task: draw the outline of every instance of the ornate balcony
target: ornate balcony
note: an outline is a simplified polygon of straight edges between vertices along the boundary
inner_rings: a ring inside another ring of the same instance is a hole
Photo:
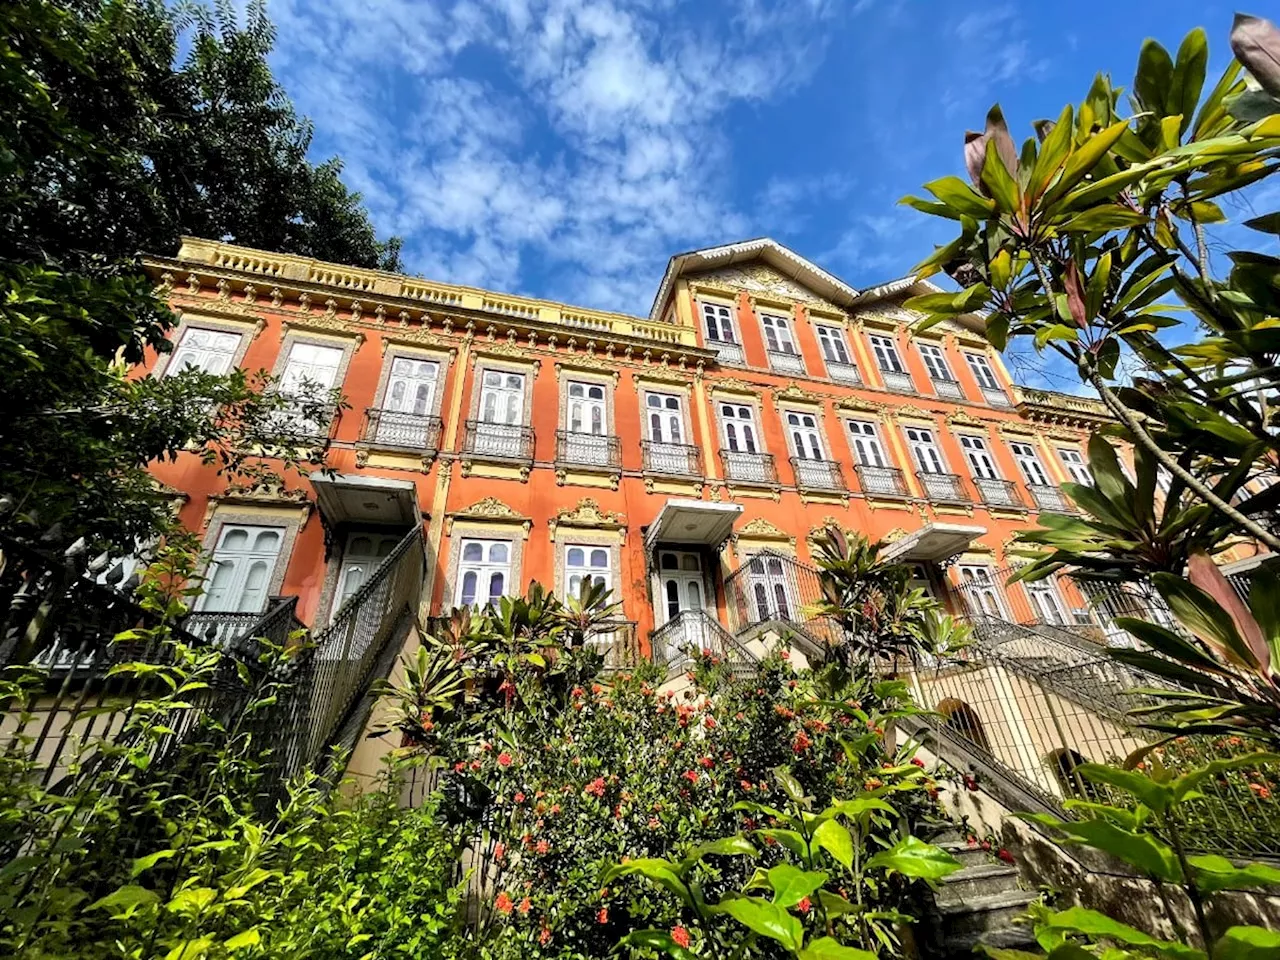
[[[909,493],[905,483],[903,472],[899,468],[877,466],[857,463],[855,467],[863,493],[868,496],[908,497]]]
[[[365,446],[422,453],[426,457],[434,456],[438,449],[442,430],[442,420],[437,416],[423,415],[370,407],[367,411],[361,439]]]
[[[560,430],[556,434],[556,466],[592,468],[617,471],[621,469],[621,442],[619,437]]]
[[[1075,512],[1074,507],[1058,486],[1049,484],[1027,484],[1036,505],[1040,511],[1066,514]]]
[[[973,483],[983,504],[989,507],[1007,507],[1025,509],[1027,505],[1016,482],[1006,480],[974,477]]]
[[[935,394],[940,398],[959,400],[966,399],[959,382],[953,379],[933,379],[932,383]]]
[[[1013,405],[1005,391],[1001,388],[995,387],[981,386],[982,393],[988,404],[993,407],[1004,408],[1011,408]]]
[[[863,385],[863,380],[857,367],[852,364],[828,360],[826,364],[828,374],[833,381],[847,385],[858,386]]]
[[[776,373],[803,376],[807,373],[802,357],[797,353],[785,351],[766,350],[771,370]]]
[[[913,394],[917,393],[912,376],[908,373],[881,369],[880,373],[885,387],[889,391],[906,394]]]
[[[732,482],[774,485],[778,483],[778,479],[774,457],[770,454],[723,450],[718,451],[724,468],[725,479]]]
[[[673,443],[642,441],[643,468],[647,472],[660,475],[682,477],[698,477],[702,475],[699,453],[697,446]]]
[[[722,364],[741,366],[745,364],[744,352],[741,344],[732,342],[708,340],[705,346],[716,351],[718,362]]]
[[[926,496],[929,500],[942,503],[968,503],[972,501],[964,486],[961,476],[949,473],[916,472]]]
[[[795,476],[797,488],[805,490],[843,492],[847,489],[837,461],[808,459],[792,457],[790,461]]]
[[[464,425],[462,452],[464,456],[477,459],[532,463],[534,450],[534,432],[531,427],[515,424],[503,424],[472,420],[467,420]]]

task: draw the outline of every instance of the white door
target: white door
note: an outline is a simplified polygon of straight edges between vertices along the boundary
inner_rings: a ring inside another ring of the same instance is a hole
[[[752,611],[756,622],[763,622],[772,619],[791,621],[796,607],[793,598],[793,593],[784,562],[777,556],[763,555],[748,559],[749,583]]]
[[[931,431],[927,429],[907,427],[905,433],[913,458],[920,471],[927,474],[941,474],[947,472],[946,467]]]
[[[1007,619],[1000,593],[1000,587],[996,582],[991,568],[983,565],[963,565],[958,568],[959,580],[966,599],[973,613],[1003,620]]]
[[[525,374],[516,372],[487,370],[483,374],[479,415],[473,452],[495,456],[518,458],[524,456],[523,434],[525,391]]]
[[[895,373],[902,373],[906,372],[893,340],[887,337],[871,335],[869,339],[880,370]]]
[[[427,426],[425,418],[432,413],[438,372],[438,363],[401,357],[393,360],[391,368],[376,437],[379,442],[415,447],[425,447],[427,440]]]
[[[368,581],[381,562],[391,553],[399,539],[397,535],[366,533],[352,533],[348,538],[344,551],[330,616],[334,616],[351,597]]]
[[[979,479],[998,480],[1000,476],[992,457],[983,438],[971,435],[962,434],[958,436],[960,444],[975,478]]]
[[[754,421],[754,410],[750,405],[722,403],[720,409],[726,457],[730,479],[763,481],[767,480],[763,458],[759,456],[760,449],[757,443],[757,433]]]
[[[1058,452],[1062,462],[1073,482],[1083,485],[1091,485],[1094,480],[1082,454],[1079,450],[1067,448],[1059,448]]]
[[[567,386],[567,408],[566,457],[570,462],[597,465],[604,465],[608,463],[609,454],[606,424],[607,418],[605,387],[601,383],[571,382]]]
[[[840,328],[817,325],[818,338],[826,361],[847,365],[851,364],[843,332]]]
[[[720,343],[735,343],[732,322],[732,311],[728,305],[705,302],[701,304],[704,317],[706,334],[708,341]]]
[[[796,458],[797,482],[802,486],[826,488],[832,486],[832,474],[826,460],[817,421],[815,415],[789,411],[786,416],[787,428]]]
[[[856,462],[864,466],[884,468],[889,465],[878,437],[876,425],[868,421],[852,420],[848,422],[851,436],[851,443]]]
[[[761,316],[761,320],[765,335],[767,350],[776,353],[794,354],[796,353],[787,318],[765,314]]]
[[[324,402],[326,393],[334,387],[343,356],[342,348],[300,342],[293,344],[280,381],[280,390],[282,394],[304,398],[313,403]],[[303,433],[314,434],[322,432],[324,424],[303,416],[300,408],[287,415],[289,425]]]
[[[649,444],[649,468],[657,472],[683,475],[691,472],[690,456],[685,444],[684,421],[682,397],[675,394],[651,393],[645,395],[646,413],[646,433]]]
[[[1033,447],[1029,444],[1018,442],[1010,442],[1010,448],[1022,474],[1028,484],[1034,486],[1049,486],[1050,482],[1046,472]]]
[[[1067,617],[1055,586],[1046,580],[1025,584],[1033,614],[1038,622],[1059,626],[1069,626]]]
[[[920,344],[919,348],[921,356],[932,381],[937,382],[945,382],[954,380],[941,349],[933,344]]]
[[[229,525],[222,530],[207,573],[205,592],[201,597],[198,608],[204,611],[257,613],[265,609],[271,577],[283,542],[283,529],[272,527]]]

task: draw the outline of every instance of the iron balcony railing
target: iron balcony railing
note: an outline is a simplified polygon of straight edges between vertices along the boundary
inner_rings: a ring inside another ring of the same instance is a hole
[[[881,369],[880,374],[885,387],[889,391],[906,394],[913,394],[917,392],[911,375],[905,372]]]
[[[749,558],[725,578],[725,595],[732,622],[738,635],[755,625],[775,621],[787,624],[814,640],[829,643],[837,642],[843,633],[837,624],[829,618],[813,615],[814,605],[824,599],[819,570],[790,555],[772,551],[762,551]]]
[[[1005,391],[997,387],[981,386],[982,393],[988,404],[993,407],[1004,408],[1011,408],[1013,405]]]
[[[433,454],[438,451],[442,430],[442,420],[438,416],[417,414],[380,408],[368,408],[361,440],[371,445]]]
[[[758,660],[729,633],[715,618],[705,611],[683,611],[650,634],[650,646],[653,659],[669,676],[687,668],[698,654],[720,658],[726,662],[734,674],[741,676],[751,675],[757,669]]]
[[[718,363],[741,366],[745,363],[744,351],[740,343],[724,341],[707,340],[707,346],[716,351]]]
[[[974,476],[972,481],[983,504],[987,506],[1021,508],[1026,508],[1026,503],[1016,482],[1001,479],[978,477]]]
[[[1075,512],[1073,506],[1058,486],[1045,484],[1028,484],[1028,488],[1038,509],[1046,512],[1065,513]]]
[[[691,445],[650,441],[642,441],[643,468],[647,472],[661,475],[685,477],[701,476],[701,467],[698,447]]]
[[[773,372],[801,376],[805,375],[806,371],[803,359],[799,354],[791,351],[766,350],[770,368]]]
[[[863,385],[863,379],[858,368],[854,364],[831,360],[827,360],[826,364],[829,377],[834,381],[848,385],[859,386]]]
[[[902,470],[898,468],[855,463],[855,468],[862,491],[865,495],[874,496],[907,497],[909,494]]]
[[[920,482],[927,498],[933,501],[944,503],[967,503],[972,500],[964,487],[962,478],[955,474],[918,471],[916,475]]]
[[[608,671],[626,670],[636,667],[643,659],[639,643],[639,637],[636,621],[607,621],[599,625],[591,632],[586,641],[588,647],[600,654],[604,660],[603,668]]]
[[[339,404],[335,402],[318,403],[305,399],[295,399],[286,394],[281,394],[285,400],[284,405],[270,414],[269,429],[287,442],[301,444],[305,443],[318,444],[328,443],[341,416]]]
[[[774,457],[770,454],[727,450],[723,449],[718,452],[724,468],[725,478],[730,481],[745,483],[778,484],[778,479]]]
[[[621,469],[621,442],[619,437],[560,430],[556,434],[556,465],[565,465]]]
[[[944,379],[932,379],[932,384],[936,395],[941,398],[960,400],[964,400],[965,398],[963,391],[958,381],[954,379],[946,378]]]
[[[224,647],[241,636],[263,616],[262,611],[250,612],[222,611],[194,611],[182,621],[183,628],[188,632],[213,646]]]
[[[464,424],[462,454],[487,459],[533,462],[535,433],[531,427],[517,424],[502,424],[468,419]]]
[[[790,461],[798,488],[808,490],[844,492],[847,488],[838,461],[821,460],[792,457]]]

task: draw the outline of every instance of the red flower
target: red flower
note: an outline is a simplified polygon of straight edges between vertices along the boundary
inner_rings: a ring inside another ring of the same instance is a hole
[[[605,782],[603,777],[598,777],[584,788],[584,792],[592,795],[598,798],[602,797],[605,790]]]
[[[592,685],[592,690],[593,694],[599,695],[603,691],[603,687],[597,683]]]
[[[509,915],[512,911],[514,904],[512,900],[505,891],[499,893],[495,901],[495,908],[502,913]]]
[[[690,770],[683,773],[682,777],[693,783],[697,782],[699,778],[698,772],[694,770]]]
[[[526,896],[520,902],[518,909],[522,915],[527,915],[532,906],[530,898]]]
[[[548,841],[542,839],[537,842],[535,849],[536,853],[540,855],[545,855],[549,853],[550,847]]]
[[[699,763],[706,769],[711,769],[714,765],[714,761],[710,756],[705,756],[700,759]]]
[[[470,765],[472,771],[479,771],[482,766],[481,762],[477,759],[472,761]]]
[[[492,744],[488,742],[483,742],[481,745],[482,752],[492,752]]]
[[[508,767],[512,764],[513,760],[510,754],[504,751],[498,755],[497,760],[498,765],[502,767]]]
[[[807,914],[811,908],[812,905],[809,897],[806,896],[799,901],[796,905],[798,910],[803,914]]]
[[[922,768],[926,765],[923,760],[917,757],[913,757],[911,760],[912,764],[918,767]]]
[[[741,788],[745,791],[750,791],[755,788],[752,783],[744,779],[740,781]]]
[[[661,828],[661,821],[656,817],[650,817],[648,820],[648,827],[655,830]]]
[[[571,692],[571,696],[575,698],[581,698],[584,694],[584,690],[580,687],[575,687]]]
[[[521,804],[525,801],[526,797],[523,792],[517,792],[513,797],[515,804]]]
[[[454,764],[454,768],[455,772],[460,772],[464,770],[466,766],[466,761],[460,761]]]
[[[561,806],[558,804],[553,804],[550,809],[550,813],[553,815],[558,815],[561,811]]]
[[[801,730],[796,736],[793,743],[793,751],[798,754],[802,753],[810,747],[812,743],[811,739]]]
[[[989,852],[991,849],[992,844],[988,841],[982,841],[981,846],[982,850]]]
[[[551,931],[548,927],[544,926],[541,930],[539,936],[539,943],[544,946],[550,942],[552,936]]]
[[[1001,860],[1009,864],[1015,863],[1015,857],[1006,849],[1002,848],[997,852],[997,857]]]
[[[600,924],[606,924],[608,921],[608,907],[601,907],[597,914],[597,922]]]
[[[497,860],[501,860],[505,854],[505,843],[499,842],[495,845],[494,852],[494,858]]]
[[[780,655],[781,659],[785,660],[789,660],[789,651],[785,650],[781,650]]]
[[[682,926],[678,925],[671,930],[671,939],[679,946],[687,949],[690,945],[691,940],[688,930]]]
[[[704,724],[707,729],[714,729],[717,725],[717,721],[713,717],[709,716],[704,719]]]

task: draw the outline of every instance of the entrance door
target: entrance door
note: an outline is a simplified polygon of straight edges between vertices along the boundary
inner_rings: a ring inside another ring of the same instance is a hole
[[[393,550],[401,535],[356,532],[348,536],[330,613],[331,619],[353,595],[368,581],[378,566]]]
[[[781,558],[765,554],[752,557],[748,562],[750,592],[755,622],[762,622],[772,619],[788,621],[793,619],[792,612],[795,608],[791,593],[789,579],[786,574],[786,568]]]
[[[1041,581],[1026,584],[1026,588],[1033,614],[1040,623],[1058,626],[1068,626],[1068,620],[1056,589],[1052,583]]]
[[[961,590],[973,616],[985,616],[1001,620],[1007,619],[1000,596],[1000,588],[995,579],[991,568],[983,565],[963,565],[958,568]]]

